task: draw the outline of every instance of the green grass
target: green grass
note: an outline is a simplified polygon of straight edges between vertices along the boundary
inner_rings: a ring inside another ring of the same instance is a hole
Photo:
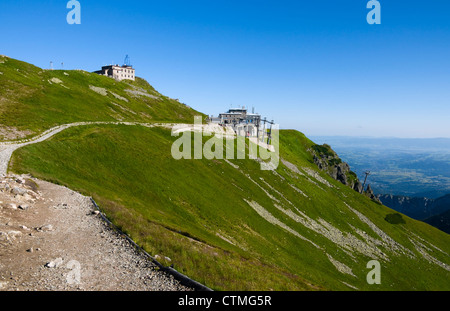
[[[64,185],[93,197],[111,220],[152,255],[168,256],[177,270],[216,290],[350,290],[354,287],[363,290],[450,290],[449,272],[436,264],[428,262],[415,247],[419,240],[429,255],[449,265],[450,239],[448,235],[426,224],[402,215],[396,217],[393,210],[375,203],[331,178],[314,164],[312,150],[334,153],[329,145],[318,146],[301,133],[292,130],[282,131],[280,137],[281,157],[302,170],[302,175],[295,174],[281,162],[276,172],[262,170],[256,160],[232,160],[237,169],[222,160],[173,160],[170,148],[176,139],[167,129],[119,125],[92,125],[67,129],[44,142],[17,149],[10,163],[10,170],[17,173],[30,173],[36,177]],[[191,123],[198,112],[159,93],[144,80],[118,82],[112,79],[81,71],[47,71],[17,60],[0,56],[0,133],[17,131],[28,137],[60,124],[88,121],[177,122]],[[362,214],[395,241],[401,244],[413,256],[395,252],[384,244],[376,247],[390,258],[381,262],[382,284],[374,286],[366,283],[367,262],[374,258],[359,252],[350,252],[321,234],[289,217],[286,213],[305,214],[325,231],[343,232],[342,240],[351,235],[365,241],[357,232],[365,235],[367,239],[380,241],[378,234],[355,214],[348,206]],[[256,202],[286,227],[271,224],[246,202]],[[353,275],[340,273],[326,254],[351,269]],[[104,88],[108,93],[104,96],[92,91],[89,86]],[[133,96],[126,90],[138,90],[153,96]],[[61,80],[62,84],[48,82],[55,78]],[[309,177],[308,170],[317,174]],[[302,239],[299,234],[315,244]]]
[[[316,145],[312,146],[313,150],[314,150],[320,154],[323,154],[327,156],[332,156],[330,157],[336,156],[335,152],[331,149],[331,146],[330,146],[326,144],[322,145]]]
[[[12,128],[19,131],[26,131],[24,136],[29,137],[55,126],[62,124],[84,121],[124,121],[147,122],[181,122],[192,123],[195,115],[203,115],[182,104],[159,93],[145,80],[138,78],[134,81],[126,81],[118,82],[113,79],[84,71],[76,70],[45,70],[14,59],[0,57],[0,91],[0,127],[7,130]],[[108,90],[107,96],[103,96],[91,90],[90,85]],[[135,96],[126,90],[133,90],[134,88],[155,97]],[[59,79],[63,83],[55,83],[51,82],[53,78]],[[118,99],[114,94],[121,96]]]
[[[151,254],[170,257],[175,268],[209,287],[219,290],[350,290],[345,283],[363,290],[450,290],[449,272],[434,264],[430,264],[417,252],[409,239],[412,232],[449,254],[450,250],[450,236],[428,225],[403,216],[404,224],[392,224],[384,219],[392,210],[377,204],[327,176],[314,165],[310,149],[314,144],[301,133],[294,131],[282,131],[280,137],[281,157],[301,168],[309,167],[335,187],[330,188],[308,176],[294,176],[286,166],[280,164],[275,175],[272,171],[261,171],[259,163],[253,160],[231,160],[240,170],[235,169],[223,160],[173,160],[170,151],[175,138],[167,129],[119,125],[73,127],[42,143],[27,146],[15,152],[10,166],[12,171],[19,173],[30,173],[34,176],[70,187],[94,198],[111,220]],[[276,208],[275,204],[293,210],[292,204],[316,221],[322,219],[341,231],[356,235],[355,228],[362,230],[373,239],[379,238],[377,234],[351,212],[344,202],[363,214],[397,242],[411,250],[415,258],[394,254],[388,247],[379,246],[391,259],[382,263],[382,284],[375,286],[366,284],[367,263],[371,258],[356,252],[350,256],[328,239],[293,220]],[[262,218],[244,200],[255,201],[283,223],[321,247],[320,249]],[[327,258],[326,253],[352,269],[354,276],[339,272]],[[435,250],[432,254],[436,259],[449,264],[448,255]],[[308,197],[299,194],[289,184],[301,189]]]

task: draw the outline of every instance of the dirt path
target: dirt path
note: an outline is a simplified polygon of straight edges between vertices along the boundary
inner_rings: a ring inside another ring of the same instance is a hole
[[[129,291],[166,290],[190,290],[182,286],[171,276],[159,271],[156,266],[140,253],[125,239],[109,228],[99,215],[95,214],[92,202],[86,197],[67,188],[24,176],[11,176],[0,179],[0,290],[81,290],[112,291],[125,290]]]

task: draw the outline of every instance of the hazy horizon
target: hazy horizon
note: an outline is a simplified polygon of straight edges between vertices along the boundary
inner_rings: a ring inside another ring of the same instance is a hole
[[[411,140],[416,140],[414,139],[421,140],[437,140],[441,139],[450,141],[450,137],[406,137],[386,136],[361,136],[341,135],[310,135],[309,138],[313,137],[318,138],[316,137],[335,138],[351,138],[372,139],[390,139]]]

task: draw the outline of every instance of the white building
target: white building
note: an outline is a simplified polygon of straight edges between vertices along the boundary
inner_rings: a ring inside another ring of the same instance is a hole
[[[261,123],[267,121],[262,121],[261,115],[253,113],[249,113],[245,107],[240,108],[231,108],[227,112],[219,114],[219,117],[211,117],[209,121],[213,123],[219,124],[223,126],[229,126],[235,131],[237,135],[242,136],[255,137],[259,137],[261,133],[259,132],[262,130]]]
[[[109,77],[116,79],[118,81],[124,80],[126,79],[135,81],[135,70],[132,66],[128,66],[124,65],[123,66],[115,65],[111,65],[107,66],[103,66],[102,69],[103,70],[95,71],[95,73]]]

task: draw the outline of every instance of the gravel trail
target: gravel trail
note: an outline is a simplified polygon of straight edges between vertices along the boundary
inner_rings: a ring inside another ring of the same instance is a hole
[[[110,228],[102,218],[96,213],[90,198],[84,196],[67,188],[26,176],[9,176],[0,179],[0,291],[31,290],[44,291],[48,290],[57,291],[172,291],[192,290],[181,285],[171,276],[159,270],[149,259],[139,252],[122,236]]]
[[[152,124],[133,122],[80,122],[54,127],[31,139],[11,142],[0,142],[0,291],[27,290],[54,290],[133,291],[169,291],[192,290],[182,285],[171,276],[160,271],[149,259],[139,252],[123,237],[109,227],[101,217],[94,213],[94,208],[90,199],[67,188],[26,176],[7,175],[8,164],[14,151],[24,146],[45,141],[65,129],[76,126],[110,124],[139,125],[149,127],[157,126],[171,128],[174,124]]]

